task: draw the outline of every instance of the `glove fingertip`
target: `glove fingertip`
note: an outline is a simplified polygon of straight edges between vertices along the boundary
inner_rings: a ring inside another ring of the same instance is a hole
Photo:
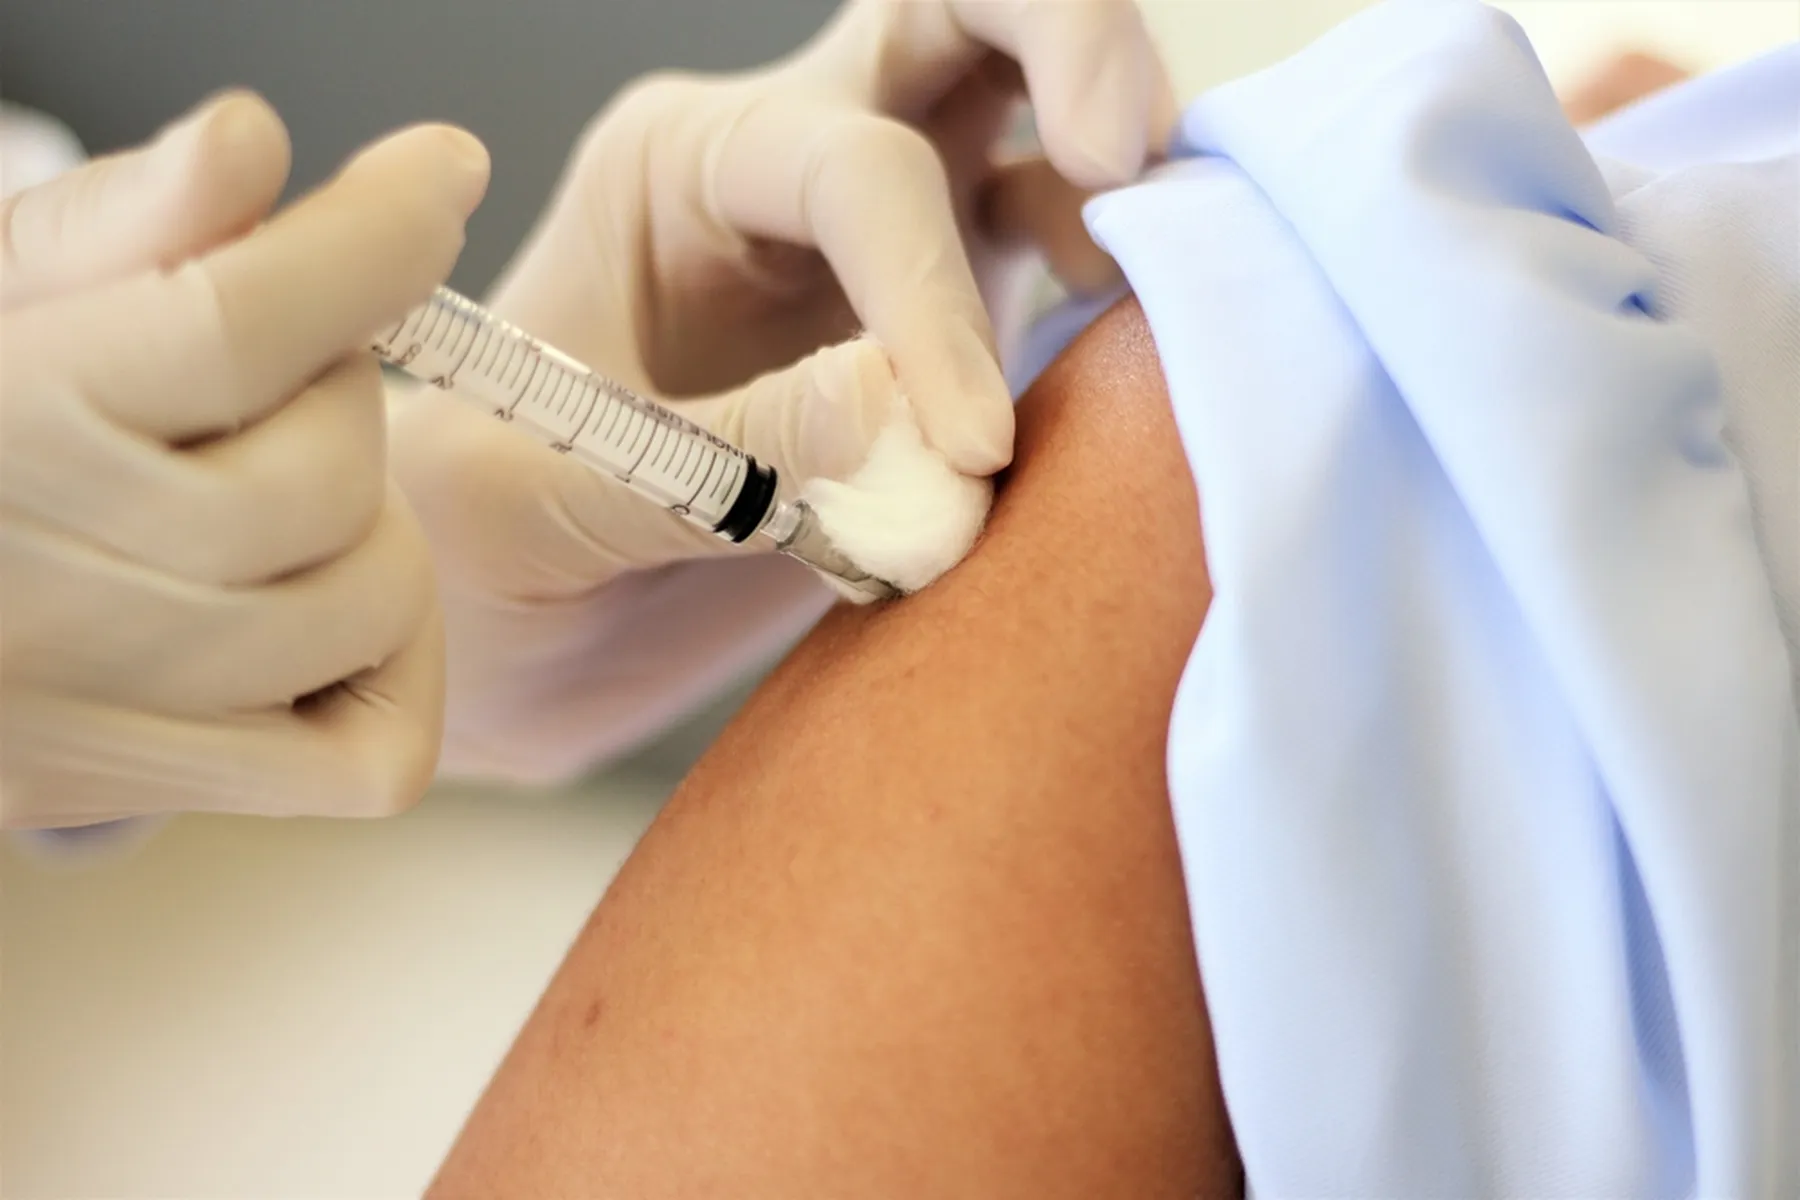
[[[1155,142],[1163,103],[1157,92],[1169,90],[1153,45],[1136,20],[1120,26],[1115,15],[1106,29],[1092,33],[1077,50],[1044,63],[1032,81],[1031,93],[1047,158],[1069,182],[1086,189],[1117,187],[1132,181],[1141,171]]]
[[[1086,64],[1087,78],[1076,78],[1073,71],[1033,88],[1032,99],[1046,156],[1064,178],[1079,188],[1094,189],[1118,186],[1133,180],[1143,164],[1146,148],[1148,113],[1143,79],[1135,76],[1125,55],[1107,54]]]
[[[1108,115],[1097,108],[1092,112],[1071,115],[1067,122],[1045,125],[1043,136],[1046,155],[1061,175],[1077,187],[1094,190],[1125,185],[1134,179],[1142,167],[1145,156],[1145,140],[1128,126],[1137,122],[1120,114]]]
[[[1013,454],[1014,421],[1011,406],[990,411],[988,405],[970,409],[965,401],[962,407],[913,404],[916,419],[927,443],[940,454],[960,473],[981,478],[995,474],[1010,464]]]
[[[230,89],[211,101],[187,132],[201,158],[220,171],[230,170],[247,177],[255,187],[279,194],[291,166],[292,147],[290,134],[276,110],[260,94],[244,89]]]
[[[164,134],[151,153],[167,174],[159,218],[174,232],[171,244],[163,251],[161,264],[165,269],[242,233],[267,216],[288,180],[292,158],[291,136],[278,114],[259,94],[243,89],[230,89],[210,99]],[[146,204],[142,193],[127,201],[135,208]]]
[[[815,359],[814,387],[832,402],[819,416],[834,425],[836,437],[808,439],[814,447],[834,446],[834,453],[814,452],[807,475],[841,478],[861,465],[877,435],[890,424],[898,407],[909,409],[928,442],[961,472],[985,477],[1003,468],[1011,459],[1013,424],[1009,394],[986,345],[972,333],[945,373],[936,360],[915,369],[894,362],[886,349],[869,335],[822,351]],[[855,406],[854,430],[844,429],[844,408]]]
[[[1167,70],[1159,57],[1155,62],[1149,111],[1147,152],[1150,159],[1161,160],[1169,155],[1179,126],[1182,108]]]

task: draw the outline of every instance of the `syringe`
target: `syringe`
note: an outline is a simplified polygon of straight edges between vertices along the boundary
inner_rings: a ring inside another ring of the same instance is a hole
[[[461,397],[561,453],[566,453],[723,540],[741,544],[754,536],[875,600],[892,597],[897,589],[855,567],[827,538],[813,509],[803,500],[778,500],[776,471],[702,428],[545,345],[455,291],[440,287],[430,299],[376,338],[371,348],[386,362],[431,385]]]

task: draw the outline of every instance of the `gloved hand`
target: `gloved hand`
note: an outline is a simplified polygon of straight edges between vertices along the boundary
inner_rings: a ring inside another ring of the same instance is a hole
[[[0,706],[0,824],[50,828],[174,810],[376,815],[415,801],[431,778],[441,730],[442,635],[425,540],[385,469],[384,390],[365,338],[421,300],[448,274],[487,179],[487,155],[471,136],[444,128],[411,129],[362,152],[331,183],[262,226],[287,177],[287,134],[272,110],[251,95],[229,95],[206,105],[147,147],[90,165],[6,200],[0,227],[9,231],[0,272]]]
[[[1115,278],[1111,264],[1088,240],[1078,210],[1086,189],[1128,181],[1163,144],[1176,114],[1173,98],[1137,9],[1127,0],[852,0],[829,28],[785,62],[744,76],[655,76],[626,91],[584,134],[550,209],[490,300],[496,311],[605,374],[662,399],[778,469],[785,487],[853,472],[903,394],[929,443],[965,474],[990,475],[1010,460],[1013,415],[986,306],[1008,253],[1033,243],[1077,286],[1100,286]],[[680,637],[665,620],[655,636],[670,643],[661,662],[618,662],[622,611],[634,604],[674,607],[668,578],[636,581],[628,596],[605,586],[623,573],[726,549],[621,488],[447,397],[420,394],[396,409],[394,468],[431,536],[450,632],[447,768],[529,777],[566,775],[614,744],[621,713],[636,721],[682,653],[714,662],[755,631],[752,610],[818,603],[806,576],[752,568],[710,606],[686,594]],[[1024,86],[1050,158],[995,166],[993,149],[1016,115]]]

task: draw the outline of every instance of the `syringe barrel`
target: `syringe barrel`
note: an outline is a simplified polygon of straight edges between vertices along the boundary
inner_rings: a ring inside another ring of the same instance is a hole
[[[731,541],[742,542],[759,528],[775,503],[776,472],[710,432],[598,374],[448,288],[439,288],[432,298],[376,337],[371,347],[386,362],[423,381],[477,404],[558,451],[570,454],[693,523]]]

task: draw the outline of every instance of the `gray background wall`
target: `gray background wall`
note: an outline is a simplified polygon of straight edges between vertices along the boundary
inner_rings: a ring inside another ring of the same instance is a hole
[[[622,84],[647,71],[667,67],[716,71],[758,65],[780,56],[810,36],[836,6],[836,0],[6,0],[0,7],[0,96],[52,113],[69,124],[93,152],[138,142],[206,94],[230,84],[248,85],[266,95],[288,122],[295,145],[294,188],[314,184],[358,145],[393,127],[425,118],[457,122],[484,138],[494,158],[494,179],[452,283],[477,293],[491,281],[541,208],[581,127]]]

